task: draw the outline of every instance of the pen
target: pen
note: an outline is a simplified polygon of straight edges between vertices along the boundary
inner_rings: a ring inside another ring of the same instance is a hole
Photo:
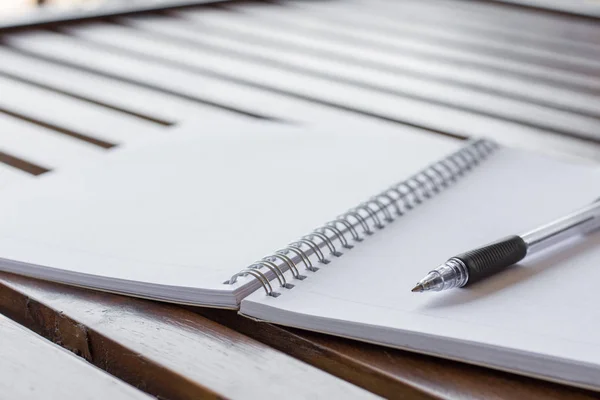
[[[444,263],[430,272],[414,286],[411,292],[441,291],[457,287],[463,287],[480,280],[518,262],[542,249],[571,238],[575,236],[587,233],[600,225],[600,200],[566,216],[521,235],[512,235],[475,249],[450,258]]]

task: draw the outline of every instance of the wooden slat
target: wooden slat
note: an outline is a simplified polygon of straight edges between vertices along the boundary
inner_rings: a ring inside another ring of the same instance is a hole
[[[439,33],[441,38],[443,33],[454,40],[505,47],[510,50],[518,49],[538,51],[551,50],[562,55],[574,55],[583,57],[600,59],[600,46],[580,40],[571,40],[556,32],[567,25],[569,30],[575,30],[581,26],[579,24],[569,25],[564,20],[554,21],[549,25],[540,20],[539,15],[533,16],[524,16],[520,13],[501,14],[497,17],[494,12],[487,12],[476,14],[467,13],[454,18],[442,18],[427,20],[432,14],[431,9],[419,10],[414,7],[427,7],[426,2],[403,1],[397,4],[403,8],[395,14],[398,19],[394,25],[391,19],[377,15],[377,6],[376,1],[368,1],[368,7],[362,7],[359,11],[353,6],[353,2],[345,2],[344,7],[340,7],[336,2],[315,2],[295,1],[291,0],[281,4],[295,7],[318,8],[320,12],[330,10],[334,14],[344,18],[350,18],[355,22],[361,24],[366,20],[375,29],[403,29],[407,24],[409,28],[418,28],[432,34]],[[440,11],[446,5],[451,7],[450,14],[457,12],[467,3],[453,0],[448,5],[443,2],[433,2],[435,10]],[[479,26],[469,26],[469,22],[480,22]],[[514,26],[502,27],[505,21]],[[376,21],[382,25],[371,24]],[[531,28],[524,31],[523,27]]]
[[[556,120],[543,126],[524,121],[498,118],[488,111],[474,110],[458,104],[451,105],[442,99],[455,96],[457,104],[461,94],[459,90],[450,91],[431,88],[425,83],[412,82],[404,83],[411,86],[410,93],[385,93],[362,86],[352,85],[335,78],[334,74],[318,75],[303,73],[241,58],[236,55],[215,54],[202,48],[175,44],[157,37],[148,37],[131,30],[109,25],[97,25],[65,30],[70,34],[104,48],[140,59],[201,75],[230,82],[257,90],[266,91],[336,108],[346,107],[395,119],[402,123],[425,128],[437,133],[459,138],[463,132],[469,135],[482,135],[495,128],[525,135],[544,131],[593,139],[600,122],[588,120],[585,124],[575,116],[563,121],[566,125],[560,129]],[[472,94],[465,100],[470,101],[477,100],[482,104],[489,104],[489,95],[483,100]],[[558,112],[544,114],[544,110],[537,107],[536,111],[548,120],[553,116],[560,117]],[[423,95],[429,91],[437,93],[437,97]],[[393,83],[389,83],[387,88],[393,88]],[[521,108],[527,108],[525,104],[521,104]],[[584,127],[589,121],[592,125]],[[577,128],[583,128],[580,133]]]
[[[105,149],[60,133],[5,114],[0,111],[0,148],[13,155],[36,163],[53,170],[59,168],[70,166],[77,168],[80,163],[93,157],[101,156],[105,153]]]
[[[505,57],[510,59],[549,66],[562,66],[568,69],[578,66],[598,67],[597,62],[600,58],[597,47],[590,46],[585,54],[573,54],[571,46],[564,46],[568,49],[544,49],[541,45],[525,46],[517,41],[497,40],[493,37],[482,37],[469,32],[463,32],[455,27],[447,27],[422,21],[415,21],[415,14],[426,15],[427,11],[416,13],[406,7],[407,2],[398,2],[399,8],[393,13],[394,19],[370,12],[377,9],[371,6],[370,2],[357,9],[350,7],[340,7],[341,4],[329,3],[314,3],[286,1],[281,4],[288,6],[293,6],[292,10],[294,14],[298,13],[300,17],[310,16],[345,24],[356,26],[359,31],[363,29],[384,34],[401,37],[413,37],[426,43],[440,44],[478,53]],[[323,4],[336,7],[326,8],[322,7]],[[528,22],[534,25],[534,20]],[[521,31],[515,34],[520,35]],[[308,14],[303,13],[308,10]]]
[[[506,135],[529,136],[552,132],[562,135],[571,135],[596,142],[600,140],[575,131],[581,127],[575,117],[569,125],[574,128],[568,131],[548,126],[545,130],[537,126],[505,120],[497,120],[491,115],[478,114],[458,106],[450,107],[440,102],[410,96],[402,97],[351,86],[334,80],[305,75],[239,59],[212,55],[207,52],[193,51],[155,38],[149,39],[110,25],[96,25],[64,30],[79,39],[104,49],[138,59],[143,59],[148,63],[170,68],[178,72],[184,71],[194,77],[202,76],[215,82],[227,82],[243,88],[252,89],[256,94],[262,91],[327,107],[351,111],[357,114],[375,116],[380,119],[396,121],[400,124],[428,130],[433,133],[460,138],[467,136],[484,136],[495,130],[501,131]],[[595,135],[597,131],[593,129],[587,133]]]
[[[246,336],[180,307],[58,285],[2,273],[0,277],[0,312],[38,333],[76,353],[112,374],[155,396],[171,399],[220,398],[326,398],[370,398],[368,392],[288,356]]]
[[[5,43],[25,54],[107,78],[182,99],[202,105],[210,106],[217,110],[225,110],[238,115],[262,119],[275,119],[269,116],[270,110],[255,113],[239,107],[238,97],[248,98],[248,91],[240,90],[232,85],[227,86],[219,85],[218,81],[206,79],[196,79],[188,74],[183,74],[176,70],[162,67],[133,57],[129,58],[74,40],[66,36],[50,32],[30,32],[32,33],[4,37]]]
[[[84,400],[150,400],[151,397],[96,368],[78,357],[55,345],[0,315],[0,398],[5,399],[31,400],[44,398],[49,399],[57,399],[76,398]]]
[[[12,184],[17,184],[20,182],[26,182],[29,180],[34,178],[34,176],[22,170],[8,165],[0,162],[0,189],[4,189]]]
[[[431,132],[448,133],[451,129],[456,134],[486,136],[508,144],[529,146],[550,151],[570,152],[591,158],[599,158],[595,148],[584,142],[578,142],[540,130],[514,124],[498,123],[491,119],[454,111],[424,103],[404,100],[387,96],[377,96],[337,85],[319,85],[318,93],[309,86],[310,82],[295,75],[286,74],[289,79],[280,79],[280,74],[271,74],[267,77],[264,67],[240,62],[226,66],[219,62],[215,67],[225,72],[230,78],[224,79],[217,77],[221,72],[200,73],[202,63],[216,60],[203,53],[183,52],[185,58],[193,57],[194,63],[178,69],[169,59],[169,63],[148,61],[148,57],[156,58],[156,54],[137,54],[127,51],[115,51],[114,44],[125,45],[126,37],[110,39],[107,46],[49,32],[35,32],[30,34],[4,37],[5,42],[22,52],[77,68],[82,71],[93,73],[197,101],[214,105],[216,110],[228,109],[238,114],[257,116],[274,116],[279,119],[296,121],[310,124],[334,120],[342,124],[348,123],[347,117],[359,117],[383,121],[400,127],[410,125],[423,127]],[[170,45],[160,47],[162,51],[176,52],[182,54],[182,50]],[[272,85],[276,79],[278,86],[295,86],[287,90]],[[353,103],[363,103],[359,110]],[[342,90],[345,94],[336,92],[335,88]],[[107,40],[104,34],[98,39]]]
[[[320,18],[301,18],[289,9],[270,7],[253,3],[248,5],[238,6],[232,9],[247,13],[267,24],[278,25],[291,29],[300,30],[308,34],[314,34],[325,35],[340,42],[354,43],[392,53],[399,52],[410,52],[427,56],[435,61],[458,65],[476,66],[480,68],[521,77],[575,87],[582,91],[587,90],[598,92],[600,85],[594,78],[599,70],[596,66],[576,68],[556,68],[540,63],[532,63],[520,60],[510,60],[500,55],[485,54],[436,43],[429,43],[414,37],[393,37],[366,29],[357,29],[353,25],[341,24],[335,24],[331,21],[325,21]],[[379,13],[394,21],[396,10],[383,10],[379,8]]]
[[[53,25],[57,23],[76,22],[96,19],[102,17],[116,15],[125,15],[143,12],[175,8],[184,8],[206,3],[216,3],[227,0],[154,0],[149,2],[107,1],[93,7],[64,7],[56,6],[49,9],[42,8],[23,15],[19,14],[11,18],[0,20],[0,31],[18,30],[31,27]],[[42,0],[38,0],[39,4],[46,3]]]
[[[412,12],[411,16],[428,23],[461,28],[485,35],[503,35],[513,38],[527,37],[539,40],[545,36],[547,41],[558,41],[569,40],[582,43],[597,43],[594,39],[598,37],[598,29],[597,20],[582,18],[570,18],[563,15],[552,15],[537,11],[531,12],[524,7],[507,8],[493,0],[473,1],[440,1],[432,0],[426,1],[392,2],[384,0],[377,0],[365,2],[357,1],[368,4],[376,11],[388,11],[392,8],[409,4],[411,8],[419,12]]]
[[[234,42],[239,47],[269,49],[273,56],[284,54],[298,54],[329,62],[342,63],[372,72],[419,78],[495,95],[501,98],[520,100],[586,115],[597,115],[598,108],[593,106],[593,102],[598,101],[598,97],[587,95],[553,87],[531,80],[520,79],[475,68],[453,66],[449,64],[433,63],[414,55],[401,52],[387,53],[368,48],[359,49],[352,46],[302,34],[285,29],[275,31],[274,27],[260,23],[240,13],[202,13],[194,14],[189,13],[169,14],[180,18],[162,18],[146,16],[116,20],[125,21],[138,27],[160,31],[180,36],[191,36],[195,34],[209,40]]]
[[[87,143],[105,143],[97,145],[106,148],[106,143],[121,143],[154,133],[164,132],[165,128],[154,124],[148,121],[143,121],[114,111],[65,96],[58,93],[34,87],[0,76],[0,107],[13,113],[23,115],[31,119],[54,125],[75,134],[69,136],[85,138]]]
[[[315,57],[298,52],[274,51],[270,48],[198,34],[175,24],[169,24],[162,18],[154,19],[144,23],[135,18],[117,20],[130,28],[111,28],[120,33],[120,37],[135,34],[137,40],[141,37],[174,44],[190,51],[196,51],[200,49],[208,54],[202,56],[207,65],[211,63],[206,58],[228,58],[259,65],[266,69],[265,75],[270,75],[267,69],[272,68],[303,76],[323,79],[370,92],[418,100],[503,121],[569,134],[577,132],[587,132],[593,139],[600,128],[600,117],[594,112],[592,117],[577,114],[570,111],[566,112],[557,108],[542,107],[529,101],[505,98],[494,93],[484,93],[472,89],[419,77],[366,69],[362,67]]]
[[[482,27],[502,30],[503,32],[516,31],[520,34],[526,33],[541,36],[545,35],[571,37],[576,41],[583,41],[589,39],[593,43],[594,32],[598,30],[598,14],[595,18],[583,12],[578,16],[552,11],[560,3],[564,4],[565,8],[571,6],[575,9],[587,3],[591,10],[594,6],[593,3],[585,0],[578,0],[566,2],[559,0],[480,0],[476,1],[430,0],[429,5],[434,7],[445,6],[453,11],[460,10],[464,13],[454,23],[459,24],[469,24],[475,21]],[[543,2],[548,8],[538,7],[532,7],[527,6],[537,2],[540,6]],[[519,3],[512,5],[506,2]]]
[[[30,82],[38,82],[58,91],[72,94],[116,107],[129,112],[169,123],[178,122],[187,115],[193,115],[199,118],[208,116],[215,113],[213,109],[161,93],[105,77],[46,61],[19,53],[7,47],[0,47],[0,57],[3,61],[0,65],[0,75],[8,74]]]

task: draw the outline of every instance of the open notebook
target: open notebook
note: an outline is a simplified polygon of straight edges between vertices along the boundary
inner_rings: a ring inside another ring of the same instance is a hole
[[[405,129],[385,130],[384,125],[305,129],[251,124],[214,135],[175,131],[169,138],[123,149],[74,170],[64,170],[5,192],[0,199],[0,269],[70,284],[172,302],[238,309],[252,318],[334,334],[594,388],[600,390],[600,317],[598,292],[600,236],[593,234],[559,254],[545,253],[511,270],[465,289],[420,295],[409,290],[422,275],[451,255],[505,235],[519,233],[575,209],[597,198],[600,191],[600,169],[576,165],[500,146],[485,140],[462,142]]]

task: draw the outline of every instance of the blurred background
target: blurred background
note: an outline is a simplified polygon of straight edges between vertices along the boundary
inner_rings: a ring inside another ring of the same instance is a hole
[[[4,0],[0,2],[0,17],[5,16],[24,13],[30,11],[36,7],[49,6],[66,8],[69,7],[94,6],[102,2],[112,1],[110,0]]]
[[[370,123],[374,130],[412,131],[457,140],[483,136],[505,144],[592,162],[600,162],[600,49],[599,0],[508,0],[504,1],[430,0],[213,1],[165,0],[0,0],[0,185],[68,167],[76,167],[81,160],[153,135],[169,134],[178,126],[200,120],[203,127],[218,120],[303,125],[334,124],[348,130],[360,123]]]

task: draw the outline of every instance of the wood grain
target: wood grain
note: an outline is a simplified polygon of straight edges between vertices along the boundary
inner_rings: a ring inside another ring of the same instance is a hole
[[[0,314],[0,399],[11,399],[30,400],[44,398],[53,399],[70,398],[76,393],[77,399],[88,400],[101,400],[109,398],[113,400],[150,400],[151,397],[99,369],[8,319]]]
[[[0,312],[79,355],[110,373],[155,396],[172,399],[265,396],[286,392],[286,398],[341,396],[348,398],[365,395],[343,382],[283,354],[287,354],[378,395],[390,398],[430,399],[434,398],[453,399],[489,398],[502,399],[591,399],[600,397],[595,393],[464,364],[319,334],[290,329],[253,321],[230,311],[174,306],[65,286],[4,273],[0,273]]]
[[[368,392],[219,324],[180,307],[54,284],[8,274],[0,273],[0,312],[47,338],[80,355],[100,368],[153,395],[167,399],[228,398],[258,398],[281,397],[282,393],[286,399],[301,398],[372,398]]]

